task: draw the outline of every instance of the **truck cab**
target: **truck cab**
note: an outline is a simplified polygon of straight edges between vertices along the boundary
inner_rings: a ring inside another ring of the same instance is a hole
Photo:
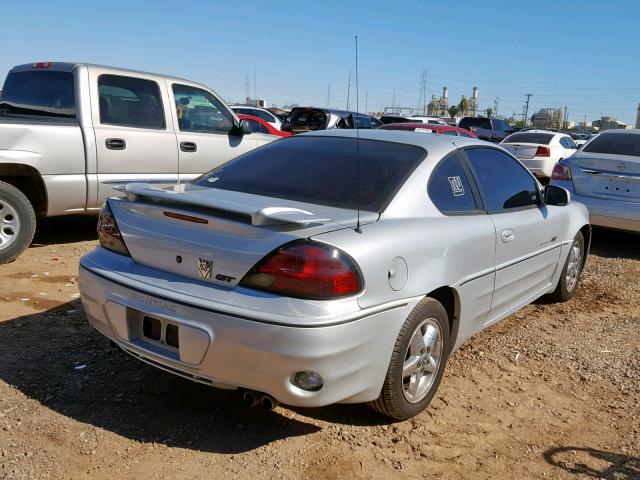
[[[273,136],[250,132],[236,115],[214,91],[199,83],[168,76],[89,64],[46,62],[16,66],[9,72],[0,96],[0,220],[3,210],[13,212],[8,218],[17,223],[10,229],[0,229],[0,264],[12,260],[31,242],[36,223],[29,218],[82,213],[97,213],[106,198],[116,193],[115,187],[131,182],[143,181],[163,186],[188,181],[247,151],[274,140]]]

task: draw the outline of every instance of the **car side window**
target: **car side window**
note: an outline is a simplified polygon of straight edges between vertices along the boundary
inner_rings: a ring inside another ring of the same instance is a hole
[[[105,124],[148,129],[166,129],[164,110],[159,87],[156,82],[145,79],[114,75],[100,75],[98,79],[98,88],[100,123]]]
[[[454,136],[458,136],[458,132],[454,131],[444,131],[443,134],[446,135]]]
[[[487,210],[492,213],[498,213],[509,209],[520,208],[538,205],[538,191],[536,181],[522,165],[510,156],[496,149],[486,148],[473,148],[464,150],[468,158]]]
[[[474,196],[467,177],[457,154],[451,154],[442,161],[434,170],[431,175],[428,186],[428,194],[435,206],[444,214],[461,213],[470,213],[478,210]]]
[[[577,147],[575,143],[571,138],[567,137],[562,137],[560,141],[561,141],[562,146],[568,149],[577,149]]]
[[[199,88],[178,84],[173,84],[172,88],[175,99],[175,105],[178,121],[180,131],[210,133],[222,133],[227,134],[233,125],[233,118],[230,112],[210,93]]]
[[[269,132],[266,127],[265,127],[260,123],[255,120],[251,119],[246,119],[245,122],[247,122],[252,132],[257,133],[266,133],[268,134]]]
[[[255,116],[256,116],[269,123],[274,122],[275,120],[272,115],[264,111],[260,110],[255,110]]]

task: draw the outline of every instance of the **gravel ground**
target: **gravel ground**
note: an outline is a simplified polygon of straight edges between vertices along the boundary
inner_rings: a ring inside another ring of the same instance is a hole
[[[476,336],[452,356],[439,391],[428,410],[410,421],[393,423],[362,406],[339,405],[313,410],[279,407],[270,412],[244,407],[238,392],[220,391],[165,374],[114,349],[86,324],[78,298],[76,282],[78,257],[95,246],[94,219],[74,218],[47,221],[35,244],[17,261],[0,269],[0,480],[147,478],[151,479],[258,478],[291,479],[411,478],[462,479],[472,478],[639,479],[640,471],[640,236],[595,230],[593,248],[576,298],[560,306],[539,301]]]

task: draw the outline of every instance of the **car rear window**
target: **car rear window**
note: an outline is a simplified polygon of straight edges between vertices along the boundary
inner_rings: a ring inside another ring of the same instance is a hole
[[[526,143],[541,144],[548,145],[554,136],[554,134],[540,133],[533,133],[528,132],[524,133],[516,133],[511,135],[504,140],[504,143]]]
[[[486,118],[474,117],[465,117],[459,122],[458,126],[462,128],[468,129],[471,127],[476,127],[488,129],[491,129],[491,125],[490,120]]]
[[[583,147],[583,152],[621,155],[630,156],[636,156],[640,157],[640,135],[628,133],[620,133],[608,134],[604,133],[599,135],[593,139]]]
[[[14,72],[8,75],[4,85],[0,99],[0,113],[47,116],[69,118],[76,118],[74,79],[72,72],[46,71],[38,70],[36,71]]]
[[[359,140],[359,156],[356,139],[337,137],[291,137],[246,153],[193,181],[197,185],[217,189],[234,191],[346,209],[356,209],[358,205],[358,179],[360,184],[359,203],[362,210],[377,212],[383,211],[405,181],[426,155],[426,150],[416,146],[375,140]]]
[[[312,131],[325,129],[327,125],[327,114],[321,110],[305,109],[293,109],[288,118],[288,123],[294,131]]]

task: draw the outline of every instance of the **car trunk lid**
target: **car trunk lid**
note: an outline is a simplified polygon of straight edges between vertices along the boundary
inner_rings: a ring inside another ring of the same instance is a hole
[[[622,200],[635,202],[640,201],[640,157],[635,157],[624,155],[601,154],[582,152],[579,157],[574,159],[574,163],[578,165],[578,171],[572,171],[574,185],[576,193],[587,196]]]
[[[530,159],[534,158],[539,145],[538,144],[518,143],[504,143],[500,145],[515,156],[520,159]]]
[[[223,288],[234,288],[248,271],[273,250],[288,242],[339,229],[356,226],[357,211],[290,201],[237,192],[200,187],[190,184],[172,188],[162,189],[143,184],[129,184],[124,189],[127,198],[109,202],[125,243],[133,259],[136,263]],[[361,224],[376,221],[380,215],[372,212],[360,212]]]

